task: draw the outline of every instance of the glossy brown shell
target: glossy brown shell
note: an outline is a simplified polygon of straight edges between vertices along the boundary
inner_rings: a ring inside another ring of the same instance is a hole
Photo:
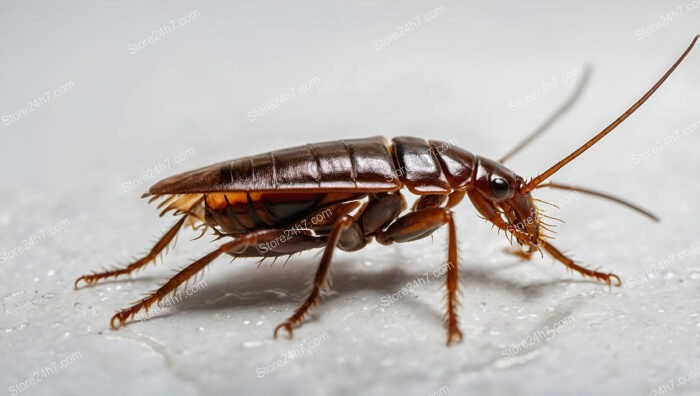
[[[473,181],[478,159],[472,153],[444,142],[411,137],[395,137],[389,145],[383,137],[372,137],[310,144],[222,162],[167,178],[152,186],[147,195],[201,194],[245,192],[252,193],[374,193],[395,191],[405,187],[417,195],[446,194],[453,190],[467,190]]]
[[[402,184],[398,176],[385,139],[380,137],[345,140],[312,144],[274,151],[219,163],[170,177],[159,182],[150,188],[149,195],[226,192],[303,192],[314,191],[337,192],[373,192],[394,191],[400,189]]]

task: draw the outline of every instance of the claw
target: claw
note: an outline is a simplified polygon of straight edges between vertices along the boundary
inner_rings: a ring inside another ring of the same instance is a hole
[[[293,335],[293,331],[291,325],[292,324],[288,322],[284,322],[276,327],[274,331],[273,336],[275,339],[278,337],[278,333],[281,328],[284,328],[287,332],[289,334],[289,338],[291,339]]]
[[[114,315],[111,319],[110,323],[111,327],[113,330],[117,330],[125,324],[127,318],[128,318],[129,314],[130,313],[126,312],[126,316],[124,311],[121,311]]]
[[[79,284],[81,280],[85,283],[85,287],[87,287],[95,285],[100,279],[104,278],[115,277],[115,275],[110,275],[106,276],[103,274],[93,274],[89,275],[85,275],[81,276],[75,280],[74,285],[74,289],[79,289]]]
[[[118,312],[111,318],[110,325],[113,330],[117,330],[121,327],[124,327],[130,318],[134,318],[136,314],[144,308],[148,309],[148,306],[137,305],[127,309]]]
[[[450,329],[448,336],[447,342],[447,346],[449,346],[455,342],[461,342],[463,338],[462,332],[457,328],[452,328],[454,329]]]
[[[607,283],[612,286],[620,287],[622,283],[620,277],[613,273],[608,273],[607,276]],[[617,283],[613,284],[612,279],[616,280],[616,282]]]
[[[88,287],[93,285],[96,284],[99,277],[93,274],[94,275],[85,275],[81,276],[75,280],[74,285],[74,289],[79,289],[79,284],[81,280],[85,283],[85,287]]]
[[[74,289],[79,289],[79,283],[81,280],[85,282],[86,286],[90,286],[88,285],[90,284],[87,278],[88,277],[84,275],[76,279],[74,283]]]

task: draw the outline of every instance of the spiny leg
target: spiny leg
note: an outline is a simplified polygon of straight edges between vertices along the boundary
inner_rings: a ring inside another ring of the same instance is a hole
[[[615,280],[615,286],[621,286],[621,280],[615,273],[604,273],[588,269],[578,265],[571,259],[567,257],[560,251],[546,241],[540,241],[546,251],[556,259],[568,267],[578,272],[583,276],[587,276],[606,283],[609,285],[613,285],[613,280]]]
[[[507,247],[503,249],[504,253],[518,257],[523,260],[526,261],[530,261],[532,258],[535,251],[536,250],[524,250],[520,247]]]
[[[596,280],[601,281],[609,285],[613,285],[613,280],[616,280],[615,286],[620,286],[621,282],[620,277],[613,273],[607,273],[588,269],[577,264],[556,248],[545,240],[540,239],[538,243],[540,245],[554,258],[569,268],[579,273],[583,276],[590,277]],[[496,224],[500,228],[510,232],[520,240],[526,240],[527,235],[510,227],[502,227],[505,223],[500,225]],[[531,246],[531,249],[537,249],[537,247]],[[526,259],[531,258],[526,255]]]
[[[112,329],[117,329],[125,324],[127,320],[134,317],[137,313],[143,309],[147,310],[154,303],[162,301],[168,295],[176,291],[178,287],[200,271],[220,255],[223,253],[236,253],[244,251],[247,247],[256,243],[259,233],[253,233],[241,237],[231,242],[226,243],[222,245],[216,250],[197,260],[183,269],[179,272],[160,288],[129,308],[120,311],[112,317],[111,322]]]
[[[175,237],[186,220],[188,215],[185,215],[169,229],[165,235],[159,240],[146,256],[130,264],[124,268],[86,275],[81,276],[74,281],[74,286],[77,290],[80,281],[84,281],[87,286],[93,285],[94,284],[101,279],[116,277],[129,274],[138,269],[154,261],[157,257],[170,243]]]
[[[448,217],[448,231],[449,235],[448,250],[448,263],[446,284],[447,290],[447,311],[445,319],[448,330],[448,335],[447,346],[451,345],[454,341],[461,341],[463,337],[459,327],[457,309],[460,304],[458,298],[459,284],[458,258],[457,253],[458,249],[456,237],[456,229],[452,215],[450,211],[444,212]]]
[[[469,195],[476,209],[489,221],[502,230],[515,236],[517,240],[530,247],[531,250],[539,250],[539,245],[542,245],[546,251],[558,261],[570,268],[578,272],[583,276],[587,276],[606,283],[611,286],[613,279],[617,281],[616,286],[622,285],[620,279],[615,273],[607,273],[591,270],[578,265],[573,261],[545,240],[541,238],[537,241],[538,245],[535,245],[531,240],[531,236],[506,222],[494,206],[489,202],[481,198],[477,195]]]
[[[314,278],[311,291],[305,300],[286,321],[276,327],[273,334],[276,339],[280,329],[285,329],[291,338],[292,334],[292,328],[301,323],[304,318],[309,312],[310,308],[318,304],[318,298],[322,288],[326,286],[328,272],[330,267],[333,252],[341,237],[343,231],[349,228],[353,223],[353,218],[348,215],[342,215],[334,225],[328,237],[326,247]]]
[[[116,314],[112,319],[112,326],[116,328],[124,324],[129,318],[133,317],[142,309],[147,309],[155,302],[159,302],[169,294],[176,292],[178,287],[200,271],[222,253],[227,253],[235,257],[267,257],[290,256],[295,253],[326,246],[327,240],[326,235],[318,235],[319,229],[305,229],[300,225],[294,225],[286,229],[274,229],[262,230],[248,234],[236,236],[234,240],[220,246],[217,250],[194,262],[177,274],[159,289],[133,306]],[[334,217],[338,212],[346,213],[358,206],[344,203],[331,207]],[[339,239],[347,244],[345,232]]]
[[[493,224],[501,230],[509,233],[517,239],[520,244],[528,246],[532,250],[540,250],[540,246],[544,246],[545,250],[561,263],[585,276],[591,277],[611,285],[613,279],[617,280],[617,287],[621,284],[619,277],[612,273],[604,273],[587,269],[576,264],[571,260],[541,237],[536,237],[525,232],[515,225],[509,223],[504,220],[501,213],[495,204],[485,199],[478,194],[469,194],[469,197],[477,210],[485,219]]]
[[[541,238],[538,243],[540,245],[551,255],[557,260],[569,268],[585,276],[601,281],[609,285],[613,284],[613,279],[617,281],[615,286],[621,286],[621,279],[615,273],[606,273],[588,269],[577,264],[571,259],[566,256],[552,245]],[[522,241],[527,241],[528,235],[509,226],[499,218],[497,220],[493,221],[499,228],[511,233],[517,238]],[[537,249],[537,247],[530,245],[531,248]]]
[[[458,297],[459,286],[458,253],[456,234],[456,229],[451,211],[445,208],[431,208],[409,213],[399,218],[384,231],[377,234],[376,238],[379,243],[388,244],[395,242],[407,242],[426,237],[445,224],[448,226],[448,255],[446,285],[447,291],[447,309],[445,317],[445,323],[448,330],[447,346],[457,341],[461,341],[463,336],[459,328],[457,309],[460,304]]]

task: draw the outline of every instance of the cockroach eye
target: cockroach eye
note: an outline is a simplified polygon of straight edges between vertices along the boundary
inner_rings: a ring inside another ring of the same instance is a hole
[[[508,197],[510,189],[508,182],[504,179],[500,177],[496,177],[491,180],[491,191],[493,195],[496,199],[503,199]]]

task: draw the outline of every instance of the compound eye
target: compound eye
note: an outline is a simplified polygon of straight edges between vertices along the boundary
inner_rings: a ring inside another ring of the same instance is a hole
[[[496,177],[491,180],[491,191],[493,195],[496,199],[503,199],[509,197],[510,188],[508,182],[504,179],[500,177]]]

